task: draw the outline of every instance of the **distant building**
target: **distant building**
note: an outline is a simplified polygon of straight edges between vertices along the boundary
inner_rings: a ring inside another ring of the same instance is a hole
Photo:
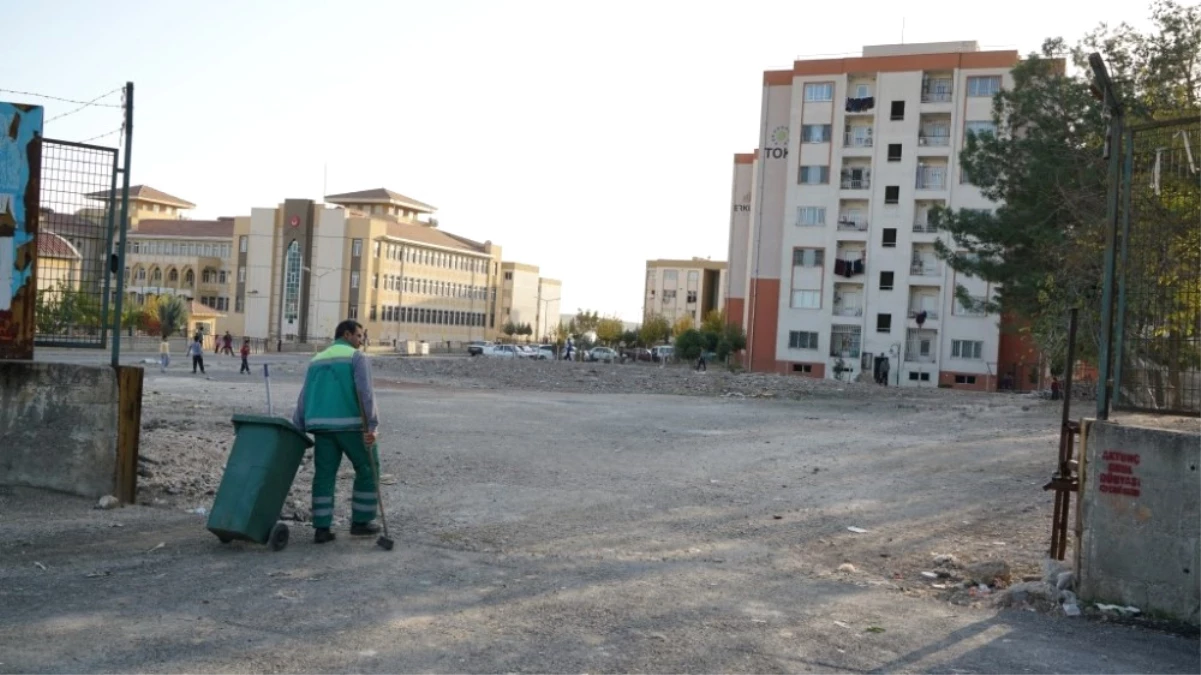
[[[691,317],[695,325],[699,325],[710,312],[724,310],[725,300],[727,263],[723,261],[714,261],[695,257],[690,260],[647,260],[643,312],[644,317],[662,316],[672,323],[685,316]]]

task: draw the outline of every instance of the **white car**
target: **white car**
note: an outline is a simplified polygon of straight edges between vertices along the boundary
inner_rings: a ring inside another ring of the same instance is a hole
[[[517,345],[518,352],[517,355],[520,358],[527,358],[534,359],[538,358],[538,350],[531,346],[527,345]]]
[[[516,345],[491,345],[483,348],[482,356],[497,358],[519,358],[519,351]]]
[[[538,353],[535,358],[539,360],[556,360],[555,348],[551,345],[542,345],[537,349]]]

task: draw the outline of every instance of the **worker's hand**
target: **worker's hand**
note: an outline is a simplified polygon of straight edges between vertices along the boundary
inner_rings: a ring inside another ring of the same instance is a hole
[[[365,445],[370,446],[376,443],[378,438],[377,432],[368,431],[364,433],[364,439]]]

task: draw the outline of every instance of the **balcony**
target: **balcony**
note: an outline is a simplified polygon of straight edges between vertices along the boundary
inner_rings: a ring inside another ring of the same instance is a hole
[[[873,139],[871,127],[854,127],[844,133],[844,148],[871,148],[873,145]]]
[[[832,311],[834,316],[843,317],[860,317],[863,315],[863,311],[862,307],[856,306],[843,306],[836,304]]]
[[[937,277],[941,276],[941,271],[939,266],[936,262],[930,261],[919,261],[911,263],[910,275],[920,277]]]
[[[915,222],[912,230],[914,233],[933,234],[938,232],[938,228],[932,224],[925,222]]]
[[[831,330],[830,341],[830,356],[837,358],[860,358],[861,329],[857,327],[836,327]]]
[[[943,190],[947,189],[947,179],[948,167],[944,164],[940,165],[936,164],[922,164],[917,167],[915,185],[918,190]]]
[[[937,343],[937,330],[908,329],[907,334],[905,357],[905,361],[913,363],[935,363],[937,359],[934,345]]]
[[[920,312],[925,311],[926,313],[926,321],[935,321],[939,320],[939,312],[936,310],[909,309],[908,314],[908,319],[915,319]]]
[[[838,220],[837,227],[838,231],[862,232],[866,232],[869,226],[867,220],[860,217],[856,217],[840,215]]]
[[[841,172],[840,181],[840,186],[842,189],[855,190],[866,190],[870,188],[871,180],[871,173],[870,169],[845,169]]]
[[[923,74],[920,99],[922,104],[950,104],[953,99],[953,74],[949,72],[927,72]]]
[[[845,104],[845,112],[850,115],[873,114],[875,103],[874,97],[870,96],[863,96],[861,97],[847,97]]]
[[[924,147],[948,147],[950,144],[950,133],[927,133],[921,130],[918,137],[918,145]]]

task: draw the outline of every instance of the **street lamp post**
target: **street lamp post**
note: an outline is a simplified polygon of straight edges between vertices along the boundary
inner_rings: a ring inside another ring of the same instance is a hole
[[[544,299],[540,298],[539,301],[541,304],[540,308],[541,310],[541,314],[543,326],[541,331],[542,335],[538,336],[539,341],[546,337],[549,329],[549,321],[546,315],[547,310],[546,307],[548,303],[560,300],[562,298],[552,298]]]
[[[311,278],[315,276],[317,280],[316,287],[316,310],[314,318],[318,331],[322,330],[320,322],[321,282],[323,276],[335,270],[331,268],[327,268],[320,272],[316,272],[312,269],[305,266],[301,266],[302,275],[307,272]],[[307,342],[308,337],[306,334],[305,338]]]

